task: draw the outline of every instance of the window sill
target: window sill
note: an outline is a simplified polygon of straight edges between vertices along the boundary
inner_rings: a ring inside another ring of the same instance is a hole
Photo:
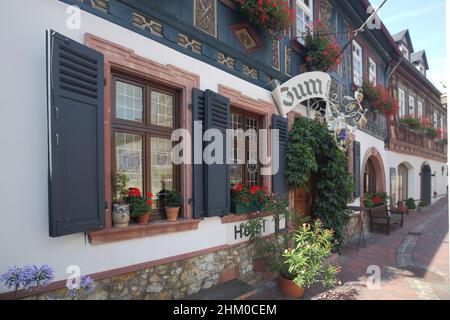
[[[131,224],[125,228],[116,228],[112,227],[102,230],[88,233],[90,242],[92,245],[96,245],[127,240],[149,237],[164,234],[198,229],[198,226],[201,220],[188,219],[190,220],[179,220],[175,222],[159,221],[145,225]]]
[[[250,213],[248,214],[232,214],[222,217],[221,216],[222,224],[227,224],[239,222],[248,220],[252,218],[253,217],[266,217],[274,215],[270,212],[263,212],[255,215],[254,215]]]

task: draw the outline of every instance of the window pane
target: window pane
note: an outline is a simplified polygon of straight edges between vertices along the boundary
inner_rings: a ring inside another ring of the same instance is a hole
[[[116,81],[116,117],[122,119],[134,121],[142,122],[143,118],[143,90],[141,87],[133,85],[119,81]]]
[[[246,123],[246,128],[248,131],[248,159],[246,177],[247,182],[247,186],[251,187],[252,186],[259,185],[258,158],[258,121],[256,118],[252,118],[248,117]]]
[[[230,165],[230,182],[232,187],[239,183],[243,183],[242,168],[242,164],[238,164],[238,160],[243,162],[245,160],[243,152],[237,147],[239,146],[238,139],[238,135],[235,135],[234,140],[234,145],[229,146],[233,148],[232,153],[232,159],[234,163],[233,165]],[[231,128],[235,130],[243,129],[243,115],[235,112],[232,112],[231,117]],[[246,138],[242,136],[242,139]],[[244,143],[244,139],[243,141],[240,143]]]
[[[174,190],[174,181],[173,164],[171,160],[172,143],[171,140],[157,137],[151,137],[151,188],[150,192],[154,193],[155,199],[159,199],[159,195],[164,195],[167,190]]]
[[[162,93],[156,91],[152,91],[151,96],[152,101],[151,102],[151,124],[167,127],[174,127],[174,101],[173,96]]]
[[[143,171],[142,167],[143,149],[142,136],[128,133],[117,132],[115,135],[116,151],[116,172],[126,174],[130,180],[127,187],[136,187],[143,191]]]

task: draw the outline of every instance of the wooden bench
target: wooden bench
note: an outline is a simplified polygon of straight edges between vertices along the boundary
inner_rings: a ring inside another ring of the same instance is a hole
[[[369,216],[370,232],[373,232],[374,225],[382,225],[386,226],[387,235],[390,235],[390,226],[393,224],[400,224],[403,229],[404,212],[392,210],[389,210],[385,204],[381,206],[376,207],[368,209]]]

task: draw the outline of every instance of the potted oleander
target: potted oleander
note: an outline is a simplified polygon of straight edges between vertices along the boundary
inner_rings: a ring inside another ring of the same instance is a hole
[[[128,176],[124,173],[118,172],[115,177],[115,193],[112,211],[112,219],[114,227],[121,228],[127,227],[129,224],[131,216],[130,215],[130,205],[126,203],[126,199],[128,194],[128,190],[127,186],[130,180]]]
[[[326,287],[335,287],[338,283],[337,275],[340,267],[332,264],[327,264],[327,258],[331,256],[334,246],[334,236],[332,231],[325,228],[319,220],[317,220],[311,224],[304,224],[295,231],[294,242],[292,248],[287,249],[283,254],[285,268],[281,269],[279,281],[280,288],[284,295],[288,297],[297,298],[303,297],[305,289],[309,288],[315,284],[320,284]]]
[[[182,204],[182,199],[180,193],[177,191],[173,190],[168,192],[166,197],[165,200],[165,209],[167,217],[168,222],[176,222],[179,212],[180,208]]]
[[[153,202],[152,197],[153,199],[153,195],[149,192],[146,193],[146,196],[143,196],[139,188],[131,187],[133,188],[129,188],[127,197],[126,202],[130,205],[131,213],[131,217],[136,218],[139,225],[146,225],[149,223],[150,217],[151,206]]]

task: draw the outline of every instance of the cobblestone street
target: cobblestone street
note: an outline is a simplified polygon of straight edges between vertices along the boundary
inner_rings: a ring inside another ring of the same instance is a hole
[[[366,248],[362,248],[358,251],[352,247],[346,247],[337,262],[342,266],[341,278],[342,285],[330,290],[315,288],[308,289],[304,299],[311,300],[325,299],[332,300],[444,300],[450,300],[449,277],[448,217],[448,207],[446,197],[424,212],[412,212],[407,216],[404,228],[395,227],[389,237],[381,231],[370,235],[367,240]],[[274,281],[268,281],[261,288],[261,292],[253,299],[283,299],[278,287]],[[381,274],[381,280],[377,288],[375,281],[371,281],[374,277],[374,272],[378,266]]]

